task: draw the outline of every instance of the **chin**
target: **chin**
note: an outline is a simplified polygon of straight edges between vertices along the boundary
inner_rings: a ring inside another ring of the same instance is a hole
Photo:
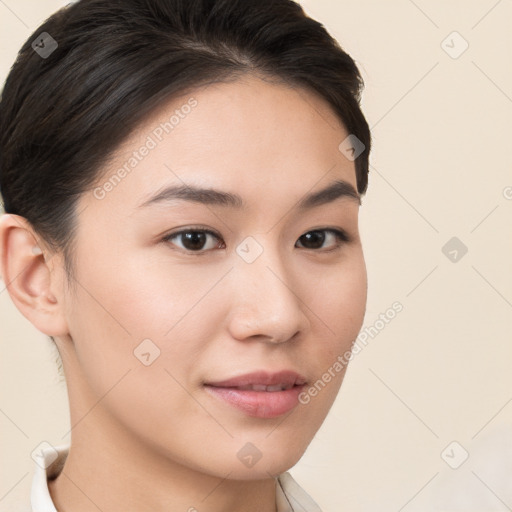
[[[282,473],[287,471],[293,467],[300,459],[302,455],[284,460],[275,460],[265,461],[263,457],[251,466],[244,466],[244,464],[237,464],[228,469],[229,473],[229,479],[238,480],[252,480],[267,479],[271,477],[275,477]]]
[[[286,442],[282,436],[277,436],[272,441],[272,433],[267,439],[252,443],[250,441],[244,442],[239,446],[237,445],[235,463],[231,463],[226,472],[231,471],[230,478],[243,480],[258,479],[264,479],[276,476],[288,470],[297,464],[303,455],[311,439],[306,442],[298,436],[294,438],[291,434]]]

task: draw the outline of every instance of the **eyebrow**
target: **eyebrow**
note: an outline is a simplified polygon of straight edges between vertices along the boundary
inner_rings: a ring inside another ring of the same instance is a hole
[[[244,201],[239,195],[211,188],[205,188],[188,185],[171,185],[161,190],[138,206],[141,208],[160,203],[170,202],[174,200],[181,200],[210,205],[228,207],[236,209],[243,209],[247,206]],[[323,189],[309,194],[304,197],[297,203],[296,208],[300,211],[305,211],[326,204],[330,203],[338,199],[346,198],[355,201],[360,205],[361,201],[360,196],[355,189],[349,182],[342,180],[336,180]]]

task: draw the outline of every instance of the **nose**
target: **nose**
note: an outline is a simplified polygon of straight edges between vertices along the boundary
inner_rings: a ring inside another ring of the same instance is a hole
[[[303,276],[294,272],[290,266],[277,251],[264,248],[262,254],[253,262],[249,263],[237,255],[235,266],[230,276],[231,292],[230,311],[228,315],[228,327],[232,336],[238,340],[257,340],[265,342],[279,344],[290,340],[307,329],[310,322],[305,312],[309,309],[301,298],[301,292],[299,284],[304,282]]]

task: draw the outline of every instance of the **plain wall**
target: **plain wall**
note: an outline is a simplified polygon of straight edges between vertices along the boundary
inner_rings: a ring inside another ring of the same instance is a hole
[[[326,512],[355,511],[509,510],[512,505],[512,271],[512,30],[512,1],[303,0],[302,4],[309,14],[320,21],[359,64],[366,84],[362,106],[374,134],[369,187],[361,211],[361,228],[369,278],[369,299],[363,331],[369,328],[368,343],[352,360],[338,399],[301,461],[290,472]],[[55,363],[56,356],[49,340],[18,313],[0,280],[1,395],[0,400],[0,511],[11,512],[18,497],[28,496],[34,463],[29,454],[43,440],[60,445],[69,429],[67,394]],[[0,3],[0,78],[3,82],[19,48],[45,18],[65,3],[54,0],[5,0]],[[398,300],[404,309],[383,326],[379,319]],[[457,469],[453,469],[466,455],[470,456]]]

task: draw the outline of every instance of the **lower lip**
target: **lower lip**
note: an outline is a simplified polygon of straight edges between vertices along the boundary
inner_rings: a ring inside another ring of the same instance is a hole
[[[270,392],[264,391],[241,390],[236,388],[218,387],[205,385],[205,389],[214,396],[223,400],[234,407],[242,411],[249,416],[261,418],[274,418],[285,414],[293,409],[298,403],[298,397],[305,386],[295,386],[287,390]]]

